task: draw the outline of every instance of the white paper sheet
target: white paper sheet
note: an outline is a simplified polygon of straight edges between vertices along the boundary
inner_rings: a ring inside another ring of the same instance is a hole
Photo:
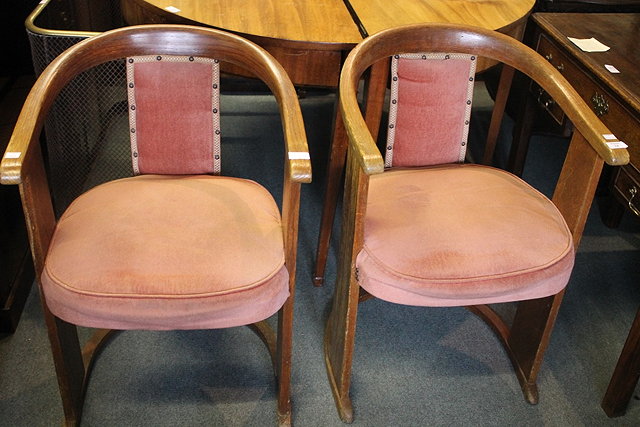
[[[567,38],[578,46],[582,50],[586,52],[602,52],[607,51],[611,48],[596,40],[598,39],[592,38],[587,39],[580,39],[569,37]]]

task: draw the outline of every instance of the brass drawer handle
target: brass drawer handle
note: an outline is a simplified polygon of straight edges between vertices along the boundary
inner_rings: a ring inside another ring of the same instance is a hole
[[[640,210],[633,204],[633,200],[637,194],[637,189],[634,185],[633,187],[629,189],[630,197],[628,202],[628,206],[631,211],[637,216],[640,216]]]
[[[609,105],[607,101],[603,95],[596,92],[591,98],[592,103],[594,111],[598,117],[600,117],[608,113],[609,109]]]

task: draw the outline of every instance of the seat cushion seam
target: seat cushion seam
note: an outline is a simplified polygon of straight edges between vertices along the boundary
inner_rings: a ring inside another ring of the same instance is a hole
[[[255,288],[268,281],[276,275],[285,266],[284,255],[277,268],[263,278],[250,284],[232,289],[216,292],[194,293],[168,294],[138,294],[118,293],[92,292],[80,289],[69,285],[54,275],[46,265],[45,272],[48,278],[57,285],[71,292],[83,295],[102,297],[120,297],[146,299],[164,298],[169,299],[192,298],[203,298],[217,296],[228,295],[248,290]]]

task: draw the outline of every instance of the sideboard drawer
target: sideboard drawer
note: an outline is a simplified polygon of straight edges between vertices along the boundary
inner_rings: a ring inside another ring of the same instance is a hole
[[[537,51],[559,70],[606,126],[610,128],[619,140],[623,141],[629,146],[630,162],[636,169],[640,169],[640,117],[623,106],[610,91],[590,77],[583,71],[545,35],[541,34],[538,40]],[[550,102],[546,109],[561,124],[564,116],[555,102]]]
[[[542,107],[560,124],[564,124],[565,116],[562,110],[549,95],[539,86],[532,82],[532,87],[531,89],[539,104]],[[564,65],[559,65],[569,61],[563,60],[563,56],[557,48],[543,35],[541,35],[538,41],[537,52],[553,65],[562,71],[560,68],[564,68]]]
[[[619,168],[618,168],[613,184],[613,189],[616,197],[626,205],[636,216],[640,216],[640,175],[637,170],[629,166],[624,166]]]

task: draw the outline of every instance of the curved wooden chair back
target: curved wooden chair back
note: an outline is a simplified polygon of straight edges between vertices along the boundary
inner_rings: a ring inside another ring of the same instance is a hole
[[[366,39],[351,52],[344,65],[340,85],[340,106],[344,123],[349,139],[338,270],[333,303],[325,334],[325,360],[338,412],[343,421],[353,421],[353,409],[349,393],[354,346],[358,303],[371,297],[360,285],[364,273],[356,268],[363,248],[370,186],[378,174],[386,175],[388,166],[395,166],[384,161],[358,101],[359,81],[368,68],[386,64],[392,56],[438,53],[472,55],[500,62],[509,69],[520,71],[536,82],[562,107],[575,129],[552,200],[572,237],[574,246],[578,247],[603,164],[620,165],[629,162],[629,155],[559,72],[535,52],[514,39],[496,32],[471,27],[441,24],[426,24],[396,28],[378,33]],[[466,307],[489,324],[499,337],[511,359],[526,399],[533,404],[538,400],[536,379],[564,291],[560,290],[553,295],[519,301],[513,321],[505,321],[485,303]],[[473,215],[468,224],[461,223],[460,228],[473,227]],[[376,230],[386,225],[377,216]],[[433,305],[455,305],[450,300]],[[408,175],[411,169],[402,169]],[[380,187],[377,179],[376,190]]]
[[[212,87],[202,89],[210,99],[217,92],[215,76],[211,77],[213,62],[227,62],[248,69],[268,85],[278,102],[284,136],[284,153],[283,192],[280,210],[284,264],[288,273],[288,297],[279,311],[277,336],[265,320],[250,325],[267,345],[272,357],[278,385],[278,419],[281,424],[289,424],[291,415],[290,392],[291,345],[300,185],[311,180],[311,171],[304,127],[295,89],[282,67],[264,50],[243,38],[220,31],[195,27],[167,25],[149,25],[113,30],[88,39],[70,48],[53,61],[38,78],[25,103],[0,167],[0,182],[19,186],[23,204],[38,281],[43,277],[43,271],[54,233],[58,226],[51,199],[40,143],[40,135],[48,113],[61,92],[74,77],[101,64],[111,61],[151,56],[152,62],[161,57],[185,59],[178,66],[178,72],[185,73],[183,66],[200,61],[205,64],[203,72],[195,72]],[[67,425],[77,425],[80,420],[84,395],[93,355],[112,331],[99,329],[82,351],[79,344],[76,327],[51,312],[43,295],[42,302],[62,398]],[[157,140],[173,129],[153,129],[157,125],[162,125],[165,118],[137,116],[137,124],[146,126],[146,141],[131,144],[134,164],[138,158],[138,149],[154,152],[154,144],[166,149],[165,155],[139,167],[141,173],[168,174],[214,174],[218,172],[214,137],[210,134],[203,138],[206,166],[189,169],[199,154],[181,159],[180,144],[192,137],[200,137],[199,126],[205,134],[216,130],[215,123],[206,123],[215,119],[216,111],[209,111],[202,120],[187,124],[173,134],[174,140],[159,145]],[[163,114],[180,114],[172,100],[154,96],[155,88],[146,91],[146,99],[133,97],[129,101],[132,115],[137,112],[136,100],[151,105],[151,110],[163,108],[163,101],[171,105],[163,110]],[[144,78],[145,83],[152,83],[154,72],[165,79],[171,75],[168,65],[159,71],[153,71]],[[129,79],[129,90],[139,82]],[[171,325],[161,325],[160,329],[171,329]],[[173,95],[181,95],[175,89]],[[185,81],[189,83],[192,73]]]

